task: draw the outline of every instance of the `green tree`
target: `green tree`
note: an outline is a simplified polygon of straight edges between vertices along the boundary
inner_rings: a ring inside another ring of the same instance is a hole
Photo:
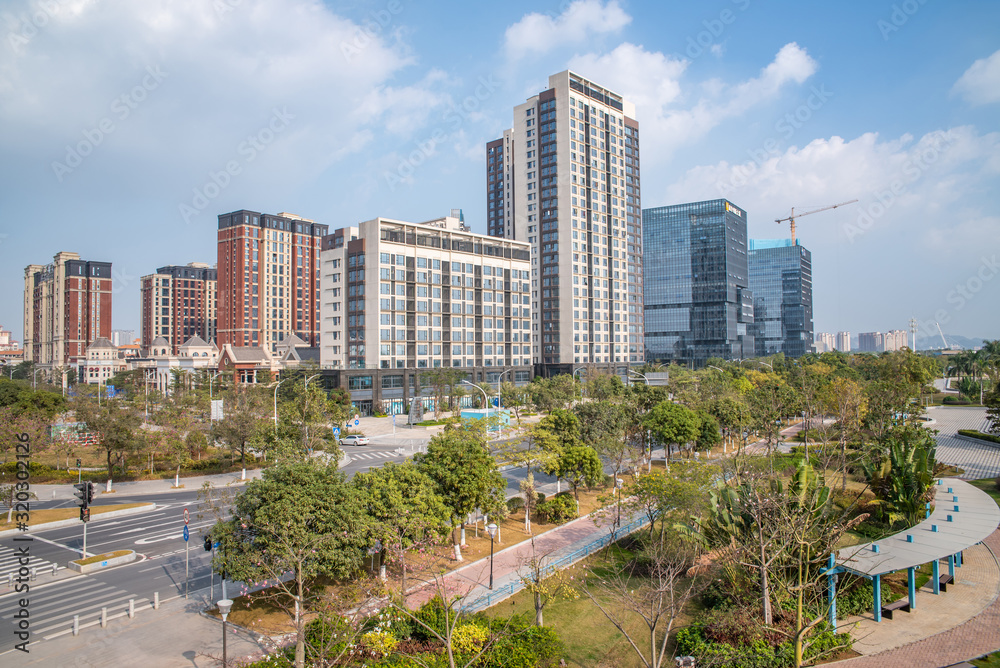
[[[555,475],[569,482],[573,490],[574,496],[579,506],[579,497],[578,490],[581,485],[592,487],[600,483],[604,478],[603,466],[596,450],[590,446],[578,445],[564,448],[555,463],[555,468],[545,471],[551,475]]]
[[[675,524],[687,521],[692,517],[700,518],[707,507],[709,492],[719,474],[718,467],[691,461],[681,461],[672,465],[669,474],[661,469],[639,474],[626,484],[622,491],[623,509],[627,514],[642,513],[649,521],[649,538],[653,539],[659,525],[659,541],[664,541],[668,532]]]
[[[851,438],[859,436],[867,407],[867,402],[863,386],[858,382],[852,379],[844,377],[838,377],[833,379],[828,387],[824,397],[824,403],[827,411],[836,416],[838,424],[839,443],[841,458],[840,467],[842,476],[841,489],[846,492],[847,466],[847,443]]]
[[[670,446],[675,444],[681,446],[696,439],[700,430],[700,421],[696,413],[685,406],[667,401],[660,403],[652,408],[646,416],[644,423],[656,440],[663,444],[667,452],[667,459],[670,460]]]
[[[361,493],[366,510],[371,519],[369,542],[374,545],[376,540],[381,545],[380,562],[383,566],[388,558],[398,563],[401,571],[400,592],[405,596],[407,567],[406,556],[408,551],[417,545],[433,544],[440,540],[448,525],[450,513],[437,493],[433,481],[410,460],[401,464],[390,462],[383,466],[355,476],[352,483]]]
[[[212,437],[228,446],[240,458],[241,464],[245,466],[245,457],[247,448],[258,433],[266,424],[266,407],[256,388],[246,387],[234,387],[223,395],[224,417],[213,424]]]
[[[361,495],[333,465],[321,465],[314,460],[276,466],[266,470],[261,479],[252,481],[236,497],[231,520],[217,522],[211,534],[222,545],[212,565],[216,570],[225,572],[228,578],[248,583],[266,581],[274,583],[271,587],[250,597],[266,598],[292,616],[296,631],[295,665],[300,668],[305,664],[305,615],[317,597],[317,580],[322,577],[343,578],[352,575],[360,568],[366,552],[370,521]]]
[[[570,374],[562,374],[551,378],[535,377],[527,387],[527,390],[532,402],[540,412],[550,412],[558,408],[565,408],[581,396],[577,381]]]
[[[95,434],[99,441],[99,446],[105,451],[108,477],[112,478],[113,466],[117,461],[124,471],[126,456],[134,451],[139,442],[135,435],[142,422],[142,417],[137,410],[125,405],[118,399],[109,399],[100,404],[89,401],[78,402],[75,409],[77,420],[86,423],[88,431]]]
[[[863,469],[874,494],[888,509],[890,522],[903,521],[909,526],[916,524],[923,518],[926,502],[931,500],[931,492],[937,467],[936,454],[936,443],[929,433],[921,427],[907,427],[899,427],[891,432],[884,447],[862,462]]]
[[[504,511],[506,482],[500,473],[496,461],[488,451],[484,431],[480,429],[448,425],[444,431],[432,437],[425,453],[418,453],[414,458],[418,469],[434,482],[438,494],[450,512],[454,533],[454,554],[457,561],[462,561],[459,529],[465,518],[477,508],[488,514],[496,514]]]
[[[699,411],[697,414],[699,421],[699,428],[695,443],[697,450],[702,451],[706,451],[717,445],[721,442],[720,425],[714,416],[707,412]]]

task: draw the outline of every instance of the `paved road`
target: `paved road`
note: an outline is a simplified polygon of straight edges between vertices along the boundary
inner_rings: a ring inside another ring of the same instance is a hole
[[[934,420],[930,427],[938,430],[936,456],[939,461],[961,467],[966,472],[960,477],[968,479],[1000,476],[1000,445],[973,442],[956,438],[958,429],[971,429],[985,431],[987,426],[985,409],[976,407],[960,407],[936,406],[927,409],[927,416]]]

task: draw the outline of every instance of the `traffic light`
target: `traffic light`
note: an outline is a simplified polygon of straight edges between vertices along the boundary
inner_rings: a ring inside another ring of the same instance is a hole
[[[80,518],[82,522],[89,522],[91,514],[91,511],[89,507],[80,507]]]
[[[95,484],[92,482],[86,482],[87,487],[86,500],[88,505],[92,503],[94,499],[95,489]]]
[[[211,551],[212,547],[212,542],[210,536],[205,536],[204,543],[204,550],[207,551]]]
[[[82,510],[89,506],[91,494],[90,487],[91,483],[87,482],[84,482],[73,485],[75,490],[74,495],[78,500],[78,505]]]

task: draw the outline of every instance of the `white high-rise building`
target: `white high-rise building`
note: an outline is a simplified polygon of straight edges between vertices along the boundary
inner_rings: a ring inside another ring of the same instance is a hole
[[[836,350],[843,352],[851,352],[851,335],[849,331],[842,331],[837,333],[836,337],[835,346]]]
[[[833,334],[825,332],[820,332],[815,334],[815,348],[817,353],[829,352],[835,350],[835,338]]]
[[[532,251],[531,266],[532,360],[547,375],[570,372],[582,365],[594,365],[623,373],[626,367],[644,362],[642,235],[640,192],[639,131],[634,105],[615,93],[568,70],[549,77],[549,88],[514,108],[513,127],[487,146],[487,209],[489,234],[530,243]]]

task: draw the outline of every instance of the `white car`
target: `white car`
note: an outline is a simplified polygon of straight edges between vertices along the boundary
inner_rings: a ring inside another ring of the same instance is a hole
[[[369,444],[369,438],[361,435],[350,435],[340,439],[340,444],[344,446],[348,445],[361,446]]]

